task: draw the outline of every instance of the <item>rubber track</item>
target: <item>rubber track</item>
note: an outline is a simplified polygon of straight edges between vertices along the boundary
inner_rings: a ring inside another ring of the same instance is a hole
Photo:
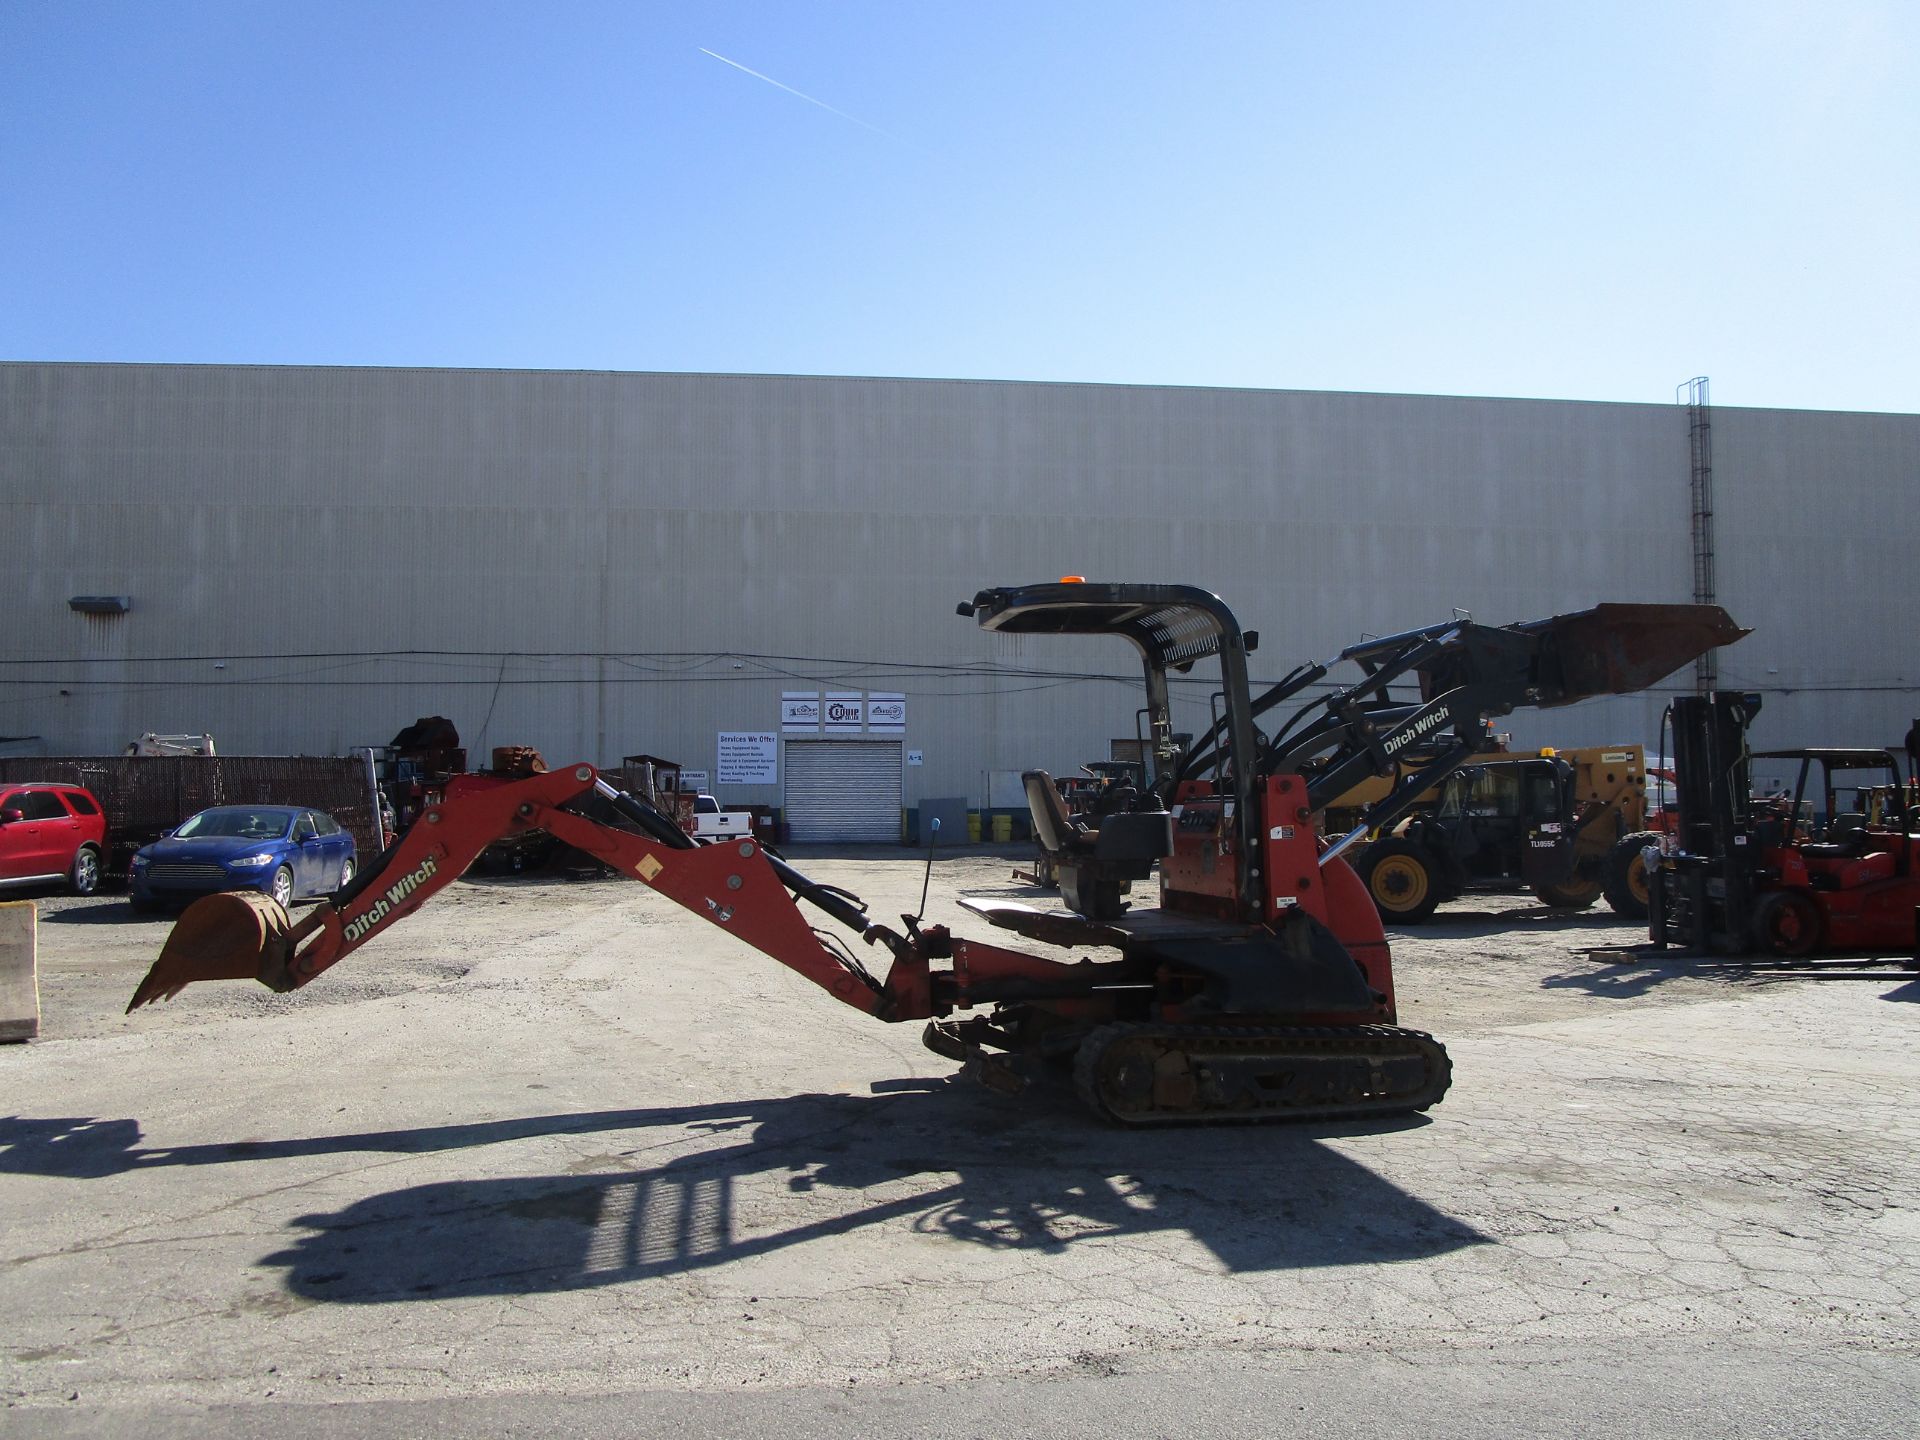
[[[1439,1102],[1451,1083],[1451,1062],[1443,1046],[1426,1033],[1393,1026],[1317,1027],[1234,1027],[1137,1024],[1113,1024],[1096,1029],[1081,1046],[1075,1057],[1074,1083],[1081,1100],[1104,1119],[1125,1126],[1236,1123],[1390,1117],[1422,1111]],[[1176,1041],[1187,1039],[1205,1041],[1207,1049],[1236,1048],[1256,1054],[1263,1050],[1297,1053],[1319,1049],[1331,1055],[1423,1056],[1428,1062],[1427,1086],[1403,1098],[1348,1104],[1289,1105],[1216,1111],[1184,1110],[1144,1114],[1122,1114],[1100,1093],[1096,1070],[1114,1043],[1143,1037]]]

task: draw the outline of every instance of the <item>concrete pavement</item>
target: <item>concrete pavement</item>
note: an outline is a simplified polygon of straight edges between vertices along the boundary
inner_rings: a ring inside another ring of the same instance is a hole
[[[1436,1395],[1490,1406],[1480,1434],[1509,1434],[1576,1398],[1654,1434],[1721,1434],[1674,1408],[1680,1394],[1720,1395],[1716,1364],[1830,1433],[1905,1433],[1920,1369],[1916,983],[1764,984],[1592,964],[1586,953],[1623,935],[1601,917],[1517,926],[1473,916],[1396,944],[1405,1019],[1441,1034],[1456,1059],[1455,1089],[1430,1117],[1391,1124],[1125,1133],[1099,1127],[1067,1098],[1009,1101],[957,1082],[914,1034],[861,1017],[635,885],[466,883],[297,996],[197,985],[164,1011],[115,1016],[165,927],[119,923],[105,899],[42,916],[46,1040],[0,1052],[1,1386],[10,1419],[56,1435],[77,1415],[97,1434],[225,1406],[212,1433],[241,1435],[264,1414],[329,1434],[322,1406],[364,1401],[366,1423],[397,1423],[436,1399],[495,1434],[542,1416],[636,1432],[625,1396],[733,1425],[719,1397],[764,1392],[767,1423],[937,1434],[940,1387],[1066,1417],[1080,1392],[1156,1404],[1202,1376],[1302,1398],[1327,1434],[1362,1433]],[[910,861],[820,861],[810,868],[895,910],[917,902],[920,872]],[[973,928],[951,896],[1005,882],[1002,861],[943,860],[930,918]]]

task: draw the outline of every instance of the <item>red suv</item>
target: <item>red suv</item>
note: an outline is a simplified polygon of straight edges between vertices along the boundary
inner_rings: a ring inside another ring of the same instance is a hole
[[[81,786],[52,783],[0,784],[0,886],[65,881],[75,894],[90,895],[100,886],[107,820],[94,796]]]

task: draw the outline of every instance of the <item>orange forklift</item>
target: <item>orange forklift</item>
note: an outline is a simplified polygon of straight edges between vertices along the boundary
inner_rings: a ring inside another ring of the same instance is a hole
[[[1912,790],[1892,750],[1828,747],[1750,752],[1746,738],[1762,702],[1754,692],[1719,691],[1675,700],[1663,724],[1671,724],[1678,817],[1675,832],[1650,853],[1651,941],[1700,953],[1744,954],[1757,950],[1781,958],[1802,959],[1824,952],[1888,951],[1920,955],[1920,843]],[[1788,795],[1756,798],[1751,779],[1754,761],[1797,773]]]

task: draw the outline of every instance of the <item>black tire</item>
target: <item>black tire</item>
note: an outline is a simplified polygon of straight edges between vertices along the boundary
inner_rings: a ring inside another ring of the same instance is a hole
[[[78,849],[69,872],[69,888],[74,895],[89,896],[98,891],[101,880],[101,858],[99,850],[91,844],[85,844]]]
[[[1822,948],[1825,932],[1824,918],[1816,901],[1806,892],[1788,889],[1767,892],[1761,898],[1754,910],[1754,936],[1760,946],[1773,956],[1797,959],[1812,955]]]
[[[1588,909],[1601,898],[1603,887],[1599,879],[1584,877],[1576,874],[1560,884],[1534,886],[1531,891],[1541,903],[1550,907],[1565,909]]]
[[[1442,898],[1442,886],[1428,853],[1418,845],[1400,838],[1386,838],[1369,845],[1361,860],[1360,877],[1383,920],[1404,925],[1418,924],[1430,917]]]
[[[1649,891],[1644,858],[1645,849],[1658,844],[1661,838],[1658,832],[1630,832],[1611,847],[1606,858],[1604,876],[1604,892],[1608,905],[1618,915],[1629,920],[1646,920],[1649,915]]]

